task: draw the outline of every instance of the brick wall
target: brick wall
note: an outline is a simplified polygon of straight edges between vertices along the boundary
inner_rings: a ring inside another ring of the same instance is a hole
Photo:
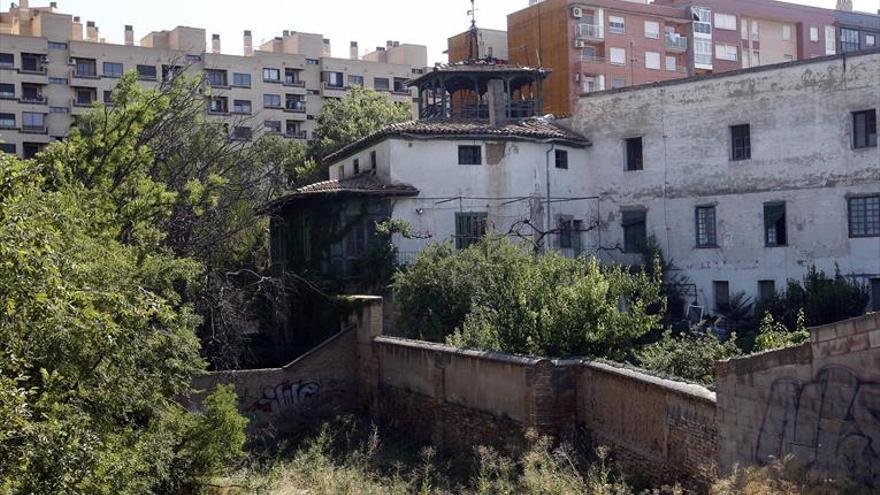
[[[880,313],[812,329],[810,341],[798,346],[719,363],[717,369],[720,446],[720,463],[723,470],[729,471],[737,464],[763,463],[788,454],[794,455],[813,469],[827,476],[847,476],[868,486],[880,487]]]

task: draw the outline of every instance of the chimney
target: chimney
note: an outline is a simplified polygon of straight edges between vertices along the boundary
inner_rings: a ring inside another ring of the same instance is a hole
[[[77,41],[83,41],[83,26],[80,17],[76,16],[73,20],[71,27],[72,31],[71,32],[71,39]]]
[[[488,99],[490,127],[503,127],[506,123],[507,108],[506,95],[504,88],[504,81],[500,79],[493,79],[488,82],[487,94]]]
[[[56,9],[57,9],[57,2],[53,2],[55,1],[51,2],[50,3],[50,10],[53,11]]]
[[[399,41],[394,41],[393,43],[393,47],[399,47]]]
[[[290,36],[290,31],[288,30],[283,30],[283,37],[286,37]]]
[[[836,9],[840,11],[844,11],[851,12],[853,11],[853,4],[852,0],[838,0],[837,3]]]
[[[350,59],[353,60],[358,60],[359,58],[358,42],[353,40],[350,44]]]
[[[218,34],[212,34],[212,43],[211,47],[212,53],[216,54],[220,54],[221,52],[221,48],[220,35]]]
[[[125,25],[124,34],[124,41],[125,45],[130,46],[134,46],[134,34],[132,25]]]
[[[253,56],[252,34],[250,30],[245,30],[243,38],[244,50],[244,56]]]
[[[392,47],[393,45],[393,41],[391,40],[387,40],[386,43],[386,47]]]
[[[94,21],[87,21],[86,30],[86,37],[87,41],[94,42],[98,42],[98,29]]]
[[[330,57],[332,56],[331,45],[331,40],[326,38],[323,38],[322,51],[322,56],[325,57]]]
[[[20,9],[25,9],[25,10],[29,8],[29,0],[20,0],[18,5]]]

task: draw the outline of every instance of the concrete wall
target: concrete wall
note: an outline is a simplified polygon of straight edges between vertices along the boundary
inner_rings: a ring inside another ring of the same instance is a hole
[[[620,253],[622,242],[621,210],[632,208],[646,208],[648,234],[654,234],[665,254],[698,288],[693,302],[714,311],[713,281],[729,281],[731,295],[741,291],[752,297],[758,296],[758,280],[773,280],[780,289],[788,278],[800,279],[812,263],[831,274],[837,264],[843,274],[856,274],[863,283],[880,276],[880,238],[850,238],[848,228],[847,197],[880,193],[877,170],[880,165],[880,148],[852,149],[851,111],[880,108],[880,52],[809,61],[719,76],[671,82],[631,90],[609,91],[582,97],[571,126],[593,141],[585,156],[590,175],[585,196],[601,196],[592,216],[603,226],[590,237],[591,248],[607,261],[636,262],[638,257]],[[788,246],[765,247],[763,208],[764,202],[786,202]],[[695,237],[695,206],[716,206],[718,248],[697,248]],[[751,160],[730,160],[730,126],[749,123],[751,130]],[[639,136],[644,140],[644,170],[624,171],[624,139]]]
[[[762,463],[791,454],[819,473],[833,477],[847,476],[869,487],[880,488],[880,313],[813,329],[810,341],[798,346],[718,363],[717,376],[721,468],[728,472],[737,464]]]

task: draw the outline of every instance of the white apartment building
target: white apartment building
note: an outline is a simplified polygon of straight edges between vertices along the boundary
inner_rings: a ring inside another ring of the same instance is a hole
[[[314,120],[327,98],[342,98],[354,84],[386,92],[395,101],[413,104],[413,95],[406,86],[406,81],[423,73],[427,64],[427,48],[422,45],[402,44],[394,40],[361,57],[356,42],[351,42],[349,58],[333,58],[330,54],[330,41],[319,34],[287,31],[257,47],[253,46],[251,31],[243,31],[243,56],[222,54],[219,35],[213,35],[208,47],[205,29],[181,26],[169,31],[150,32],[135,45],[133,26],[126,26],[124,45],[106,43],[94,22],[87,22],[85,30],[80,18],[59,12],[55,1],[48,7],[30,7],[27,0],[23,0],[6,12],[0,12],[0,150],[30,157],[51,141],[65,137],[77,115],[88,110],[95,101],[108,102],[118,77],[134,69],[145,86],[155,86],[172,71],[182,67],[194,74],[204,73],[211,90],[206,92],[206,110],[211,117],[237,123],[231,133],[237,138],[249,139],[262,133],[272,133],[292,139],[310,139],[314,130]]]

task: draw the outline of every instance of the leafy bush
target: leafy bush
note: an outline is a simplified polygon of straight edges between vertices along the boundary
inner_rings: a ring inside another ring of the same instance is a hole
[[[843,276],[837,267],[834,277],[830,277],[812,265],[802,281],[789,280],[785,291],[779,293],[769,300],[762,303],[758,309],[759,314],[770,313],[776,321],[781,323],[790,330],[798,328],[798,311],[804,311],[806,327],[817,326],[835,322],[865,314],[870,297],[867,287]]]
[[[730,358],[741,354],[741,350],[737,347],[734,335],[724,343],[711,333],[698,332],[674,336],[671,331],[666,331],[660,341],[649,345],[637,352],[637,359],[640,366],[652,371],[706,385],[710,385],[714,383],[716,361]]]
[[[554,254],[535,257],[505,239],[488,238],[460,252],[453,252],[449,245],[434,246],[418,257],[406,272],[400,273],[395,280],[395,295],[401,317],[401,325],[410,335],[435,340],[445,338],[451,345],[507,352],[559,356],[582,355],[622,359],[629,351],[630,343],[659,326],[665,300],[661,295],[660,275],[650,276],[643,272],[634,275],[620,267],[601,267],[596,259],[570,259]]]
[[[803,310],[798,310],[796,329],[790,330],[781,323],[774,320],[772,314],[766,313],[762,321],[759,334],[756,338],[754,352],[761,352],[799,344],[808,340],[810,335],[805,323],[805,316]]]

